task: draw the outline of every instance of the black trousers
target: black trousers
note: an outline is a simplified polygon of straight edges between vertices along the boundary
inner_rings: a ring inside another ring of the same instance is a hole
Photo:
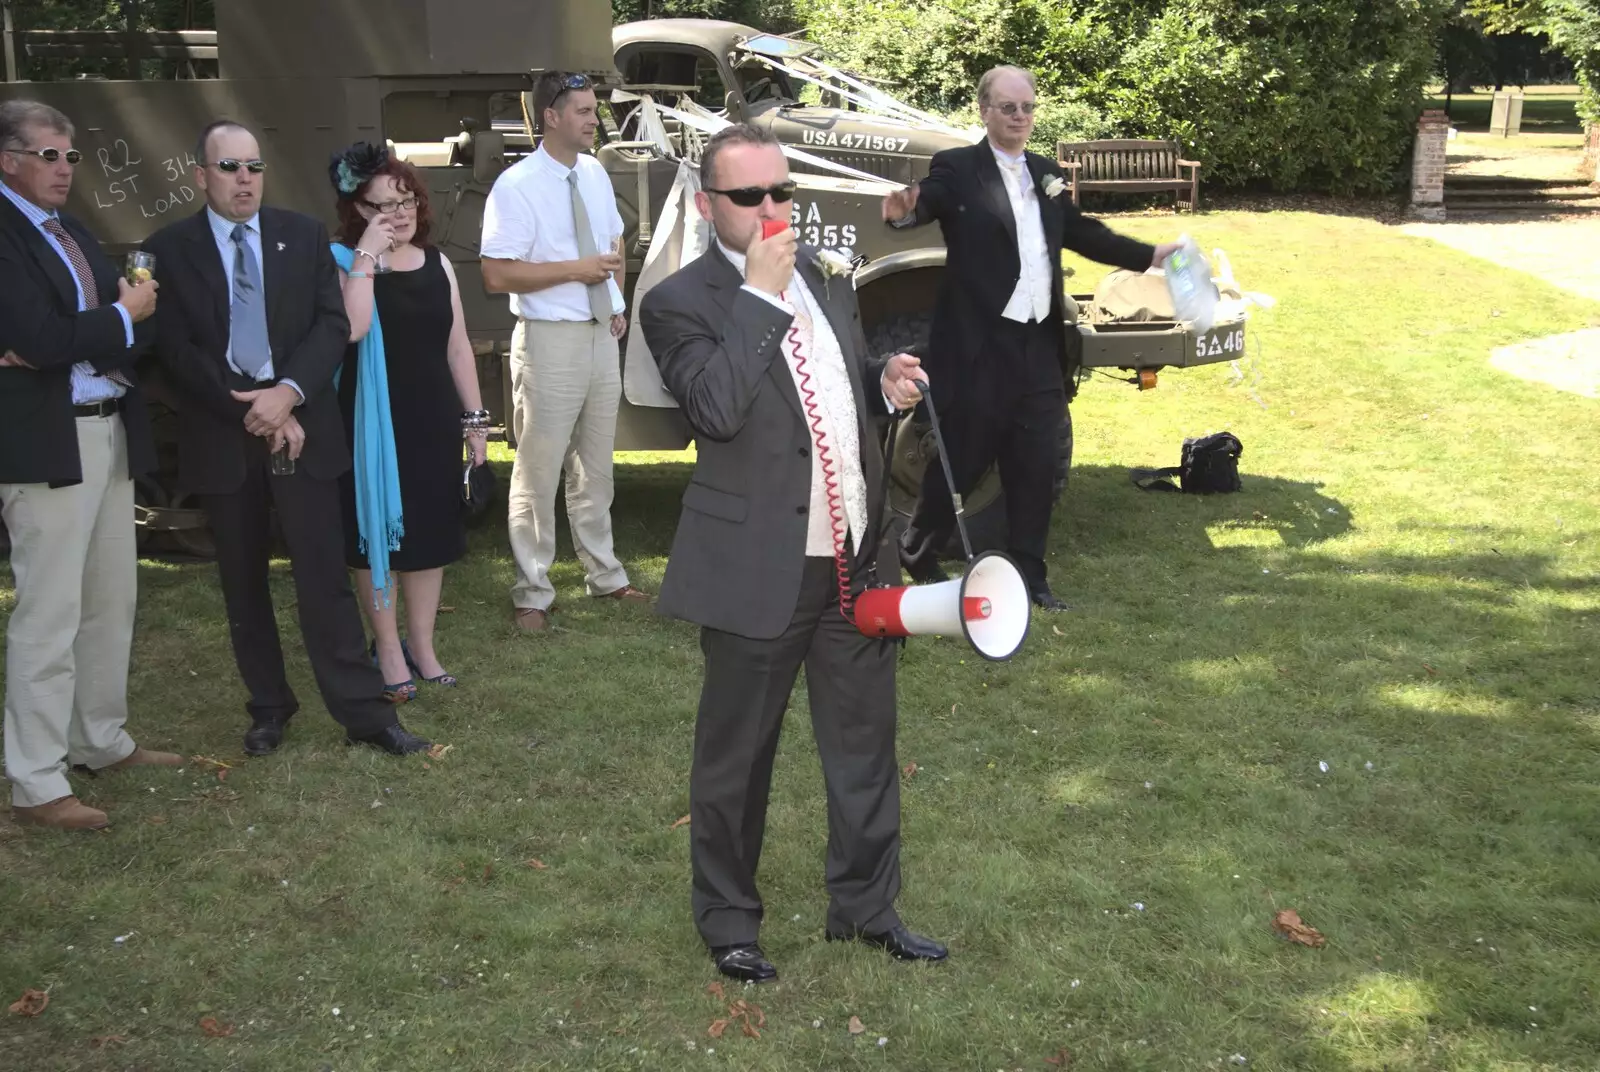
[[[837,582],[832,559],[809,557],[791,626],[776,640],[755,640],[711,629],[702,629],[705,674],[697,721],[690,786],[692,905],[696,925],[708,947],[756,942],[764,910],[755,880],[762,849],[770,784],[782,720],[800,665],[804,665],[814,733],[826,785],[829,835],[824,875],[830,895],[827,922],[829,931],[874,933],[900,924],[893,905],[899,893],[899,786],[894,744],[896,725],[895,642],[865,637],[839,613]]]
[[[345,564],[338,482],[315,479],[301,468],[289,476],[270,475],[267,439],[252,436],[245,482],[234,492],[202,497],[215,536],[218,564],[236,664],[250,695],[246,708],[253,720],[286,720],[298,710],[298,702],[288,682],[269,585],[269,505],[275,505],[290,555],[300,628],[321,696],[330,714],[351,732],[365,735],[398,721],[393,707],[382,698],[383,676],[367,657],[365,632]]]
[[[941,430],[959,494],[968,496],[991,466],[997,463],[1006,505],[1009,553],[1015,560],[1033,594],[1046,589],[1045,553],[1054,498],[1054,484],[1060,448],[1060,427],[1067,404],[1053,333],[1061,329],[1050,321],[1025,325],[1002,318],[959,395],[939,403]],[[938,551],[954,533],[956,519],[949,487],[937,458],[925,468],[918,503],[902,538],[902,564],[916,577],[937,565]],[[929,381],[937,400],[939,387]]]

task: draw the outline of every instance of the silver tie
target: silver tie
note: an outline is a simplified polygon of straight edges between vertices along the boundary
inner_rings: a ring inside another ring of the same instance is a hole
[[[580,259],[598,255],[589,218],[578,187],[578,179],[575,169],[568,172],[567,179],[569,186]],[[587,285],[590,306],[594,318],[602,324],[608,323],[612,315],[612,303],[607,283]]]

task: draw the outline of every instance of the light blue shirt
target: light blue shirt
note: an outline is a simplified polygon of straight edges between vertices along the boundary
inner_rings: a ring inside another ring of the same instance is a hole
[[[227,281],[226,293],[233,295],[236,254],[236,247],[232,236],[236,223],[223,218],[208,205],[205,211],[216,241]],[[249,255],[253,258],[258,278],[265,280],[261,241],[259,212],[243,223],[246,229],[245,244]],[[275,374],[271,354],[256,376],[257,383],[274,380]],[[245,374],[233,361],[231,335],[225,355],[230,369],[240,374]],[[304,393],[295,381],[285,378],[282,383],[291,386],[304,402]]]
[[[42,208],[26,200],[1,181],[0,191],[39,231],[66,266],[74,282],[77,294],[77,311],[86,311],[84,284],[57,238],[44,228],[46,221],[59,218],[57,211]],[[73,404],[83,405],[121,397],[127,391],[122,384],[97,372],[89,362],[78,362],[71,367],[71,381]],[[133,325],[130,313],[118,302],[114,306],[122,317],[125,329],[126,346],[133,346]]]

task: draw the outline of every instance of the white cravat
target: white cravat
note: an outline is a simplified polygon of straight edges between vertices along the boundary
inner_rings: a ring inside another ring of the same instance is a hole
[[[1016,225],[1021,273],[1015,291],[1001,315],[1020,322],[1032,320],[1043,321],[1049,312],[1051,279],[1048,247],[1045,238],[1036,186],[1026,163],[1026,155],[1013,159],[995,147],[994,153],[1006,187]]]
[[[808,389],[817,412],[822,442],[827,447],[853,550],[858,552],[866,533],[867,499],[861,460],[858,414],[842,350],[826,314],[796,270],[786,291],[787,302],[747,285],[743,288],[795,315],[794,330],[786,331],[782,347],[787,366],[800,397],[808,436],[812,441],[810,497],[806,547],[806,555],[833,558],[835,549],[826,475],[807,403]],[[719,238],[716,245],[743,276],[746,256],[728,248]],[[809,382],[803,384],[796,349],[804,356]]]

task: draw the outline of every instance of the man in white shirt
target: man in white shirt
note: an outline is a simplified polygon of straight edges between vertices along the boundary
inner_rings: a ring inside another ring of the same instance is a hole
[[[1153,246],[1118,234],[1076,211],[1055,160],[1025,150],[1034,127],[1035,78],[1025,70],[1010,66],[991,69],[980,80],[976,93],[987,136],[972,146],[944,150],[932,157],[928,178],[885,199],[882,219],[898,228],[939,221],[948,253],[925,362],[943,385],[935,399],[957,492],[967,496],[990,467],[997,464],[1006,502],[1009,554],[1018,562],[1034,602],[1051,611],[1065,609],[1049,588],[1045,559],[1063,425],[1075,386],[1077,350],[1070,351],[1063,316],[1062,248],[1138,273],[1158,264],[1176,245]],[[955,526],[954,508],[941,464],[930,464],[925,471],[918,505],[901,541],[906,570],[919,580],[941,580],[937,558]]]
[[[517,448],[509,495],[509,536],[518,576],[512,591],[515,623],[525,630],[544,630],[556,596],[548,575],[556,552],[555,496],[565,466],[567,511],[575,549],[585,568],[589,596],[646,601],[650,597],[632,585],[614,551],[610,512],[614,491],[612,456],[621,387],[620,339],[626,329],[620,248],[623,226],[605,168],[588,152],[597,124],[597,98],[585,75],[550,72],[540,78],[534,96],[543,136],[539,149],[503,173],[495,182],[485,208],[480,250],[482,275],[488,292],[507,294],[517,321],[512,340],[513,427]]]

